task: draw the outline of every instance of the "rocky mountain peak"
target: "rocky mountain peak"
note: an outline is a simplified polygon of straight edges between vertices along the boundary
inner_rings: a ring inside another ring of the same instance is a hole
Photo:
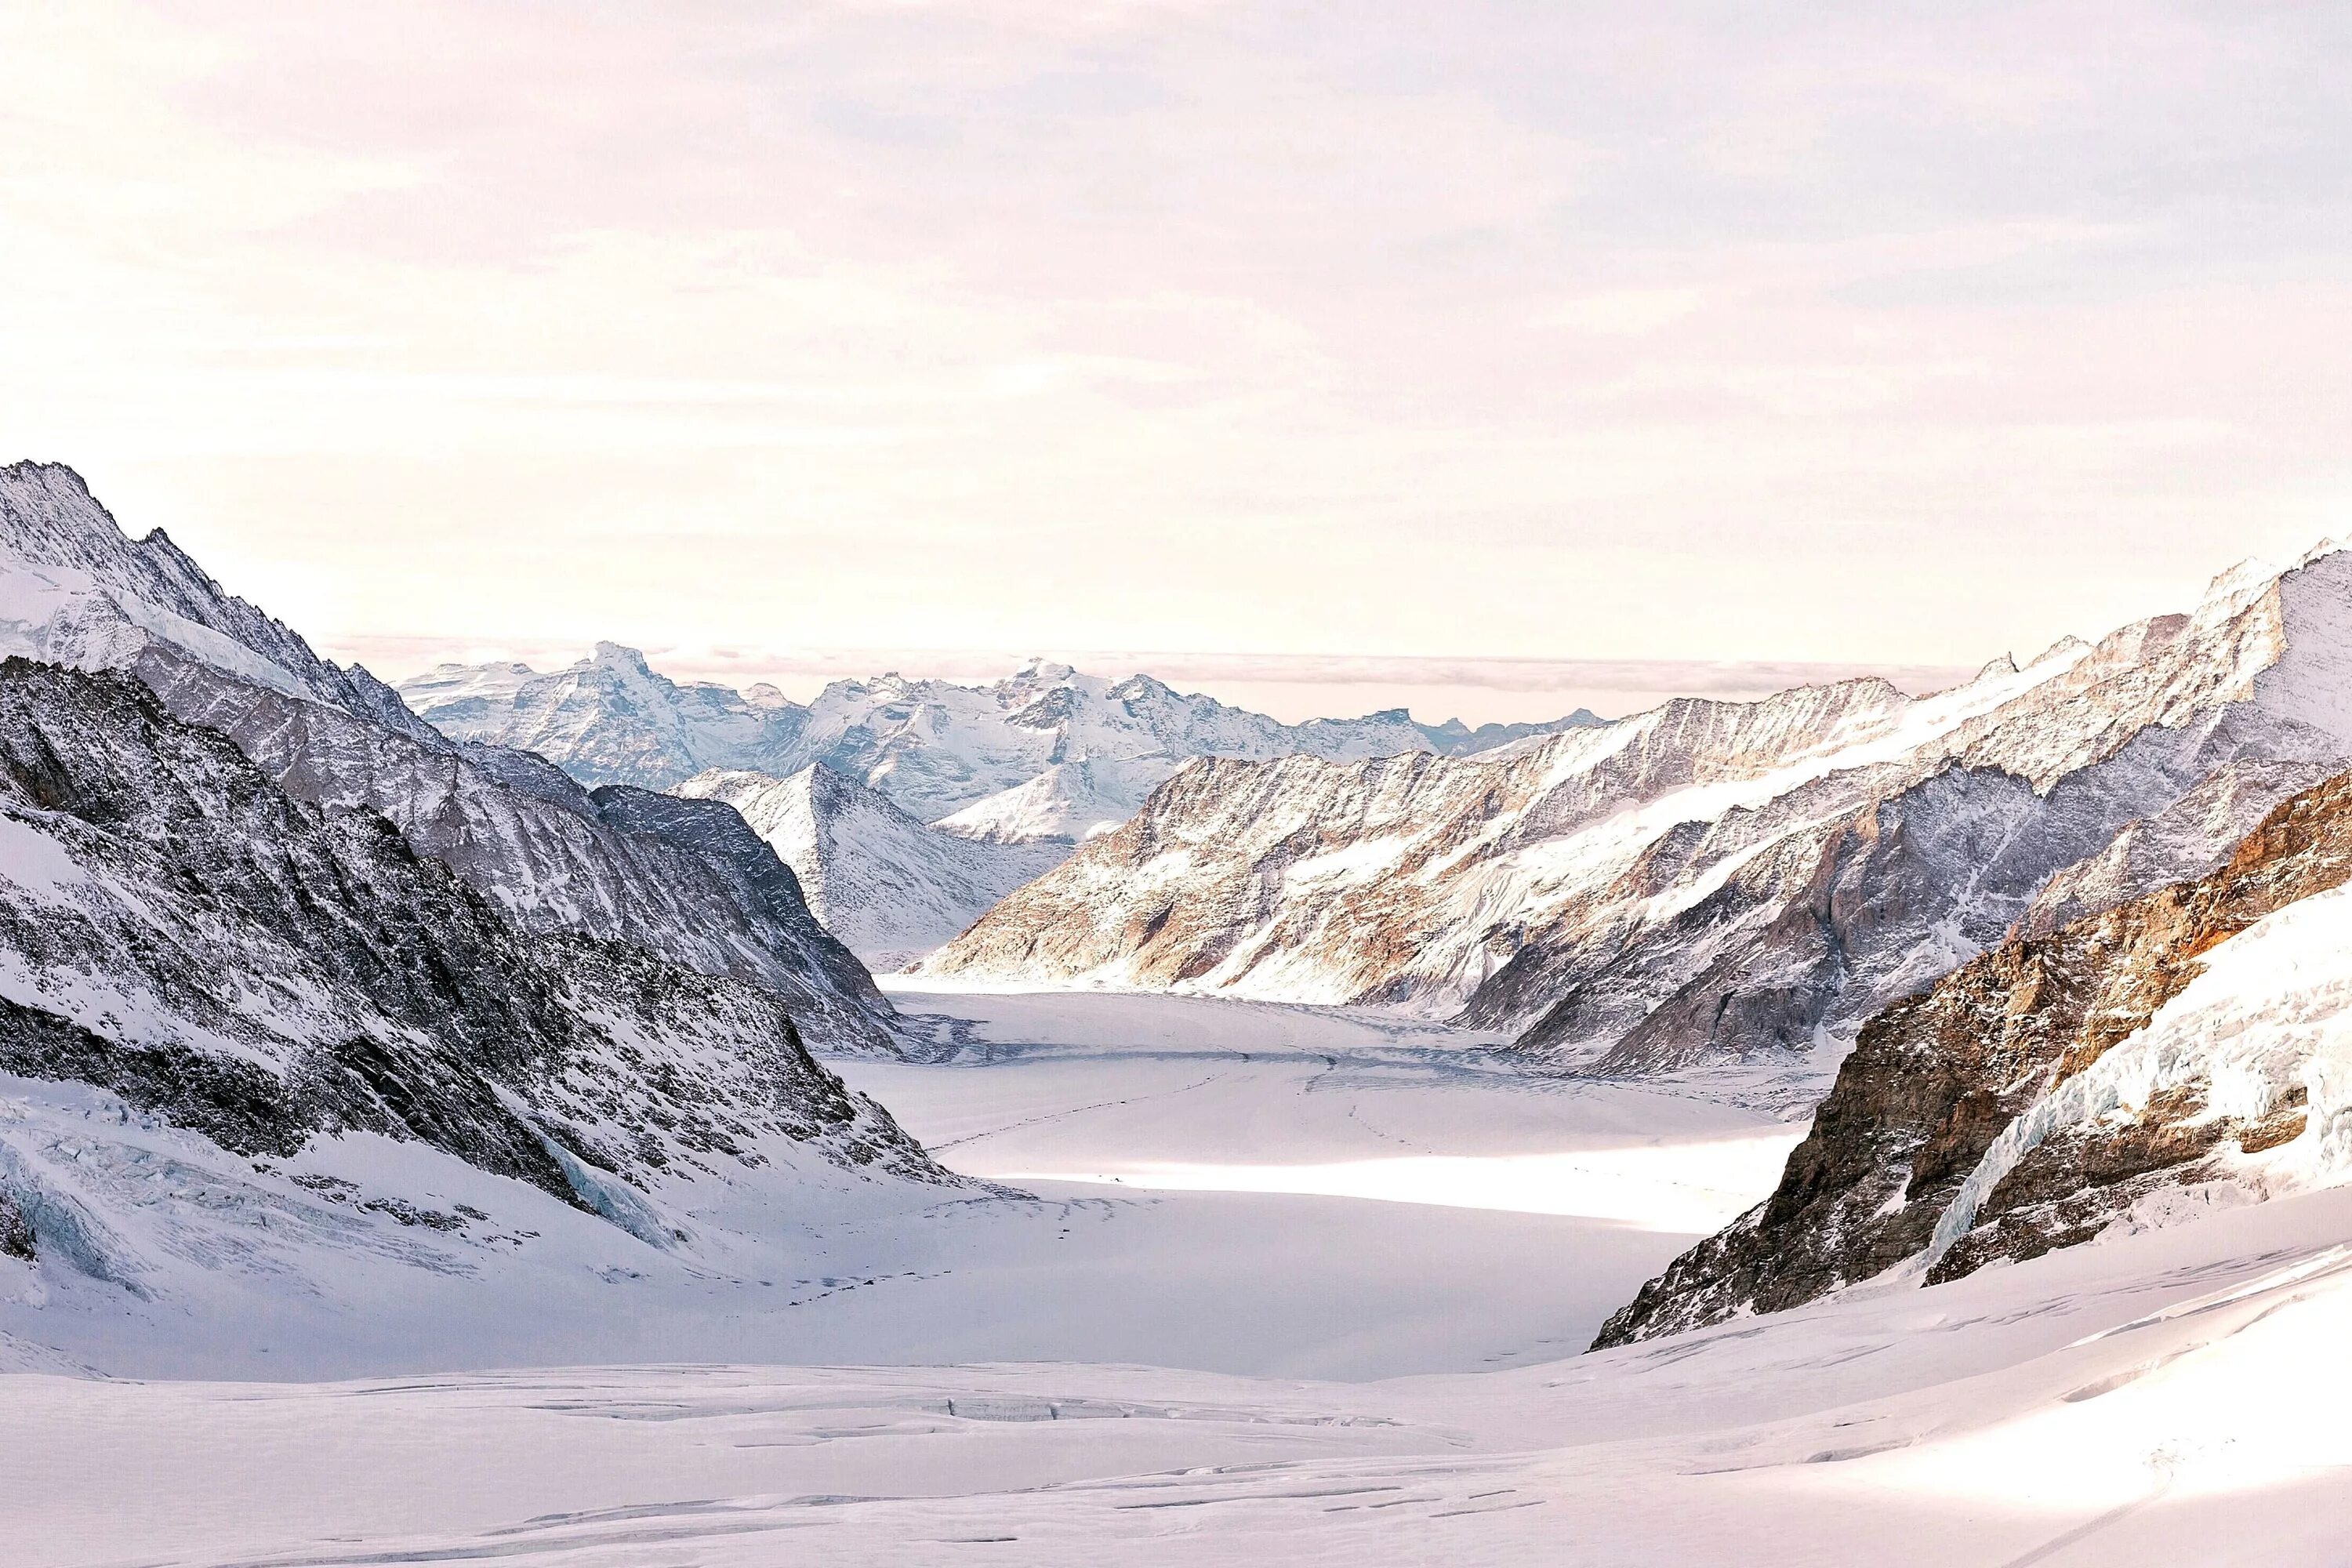
[[[655,677],[643,653],[636,648],[611,641],[600,640],[593,645],[589,662],[592,668],[618,671],[649,679]]]
[[[878,794],[817,762],[780,781],[783,788],[806,801],[811,810],[836,814],[862,808],[884,812],[914,826],[921,825]],[[717,797],[719,787],[735,787],[763,775],[738,772],[706,773],[680,786],[677,794]]]
[[[297,634],[217,584],[176,548],[131,542],[70,470],[21,464],[0,476],[0,650],[69,668],[131,672],[178,717],[226,736],[289,795],[341,809],[363,805],[394,822],[415,851],[440,861],[532,933],[571,931],[636,945],[688,968],[764,986],[796,1007],[811,1037],[830,1048],[894,1050],[894,1016],[862,966],[814,921],[782,867],[759,841],[719,846],[694,825],[638,810],[624,826],[572,779],[530,752],[450,740],[363,670],[321,661]],[[459,714],[518,700],[557,731],[576,715],[580,672],[520,679],[510,668],[448,673],[436,696]],[[748,711],[720,718],[747,727],[758,721]]]

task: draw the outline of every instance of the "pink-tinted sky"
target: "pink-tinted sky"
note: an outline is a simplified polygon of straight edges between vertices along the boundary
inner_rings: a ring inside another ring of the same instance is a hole
[[[1294,716],[1399,701],[1486,720],[1767,685],[1789,674],[1899,666],[1911,684],[2180,602],[2240,555],[2295,553],[2352,512],[2351,9],[2339,6],[1083,4],[162,4],[21,1],[0,12],[0,421],[7,453],[72,461],[135,532],[154,522],[325,647],[397,674],[447,654],[568,658],[599,637],[639,644],[677,670],[808,685],[855,660],[963,674],[1025,652],[1126,658]]]

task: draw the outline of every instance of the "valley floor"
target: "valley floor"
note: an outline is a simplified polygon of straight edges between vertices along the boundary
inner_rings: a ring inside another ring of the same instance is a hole
[[[1688,1092],[1532,1080],[1496,1069],[1475,1040],[1374,1016],[1183,998],[900,993],[902,1009],[937,1015],[957,1055],[940,1066],[854,1065],[847,1071],[955,1167],[1036,1194],[813,1223],[794,1245],[834,1272],[788,1299],[656,1262],[615,1283],[609,1261],[572,1259],[586,1296],[551,1296],[541,1275],[470,1281],[511,1293],[500,1321],[461,1321],[448,1295],[380,1302],[412,1330],[372,1335],[349,1318],[256,1322],[234,1342],[19,1301],[1,1314],[21,1367],[85,1363],[158,1382],[24,1372],[0,1379],[0,1534],[12,1564],[515,1562],[569,1564],[1374,1563],[2333,1563],[2352,1538],[2352,1192],[2324,1192],[1984,1273],[1937,1290],[1890,1289],[1595,1357],[1576,1357],[1596,1324],[1666,1258],[1767,1191],[1800,1128],[1758,1108]],[[588,1243],[551,1229],[539,1248],[562,1259]]]
[[[1491,1058],[1491,1040],[1372,1014],[1161,994],[927,991],[904,979],[890,981],[902,1011],[949,1016],[961,1051],[949,1065],[835,1064],[950,1166],[1069,1205],[1071,1236],[992,1281],[989,1299],[946,1300],[926,1312],[948,1357],[1129,1362],[1226,1372],[1352,1379],[1494,1367],[1573,1352],[1665,1260],[1769,1192],[1802,1127],[1736,1105],[1628,1087],[1530,1078]]]

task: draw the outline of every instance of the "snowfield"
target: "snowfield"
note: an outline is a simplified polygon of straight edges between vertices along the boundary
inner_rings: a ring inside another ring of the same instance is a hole
[[[1244,1374],[1357,1379],[1493,1367],[1573,1353],[1644,1279],[1769,1189],[1801,1128],[1761,1110],[1654,1089],[1536,1080],[1486,1062],[1486,1040],[1365,1014],[1143,994],[966,995],[904,989],[897,1000],[955,1049],[940,1066],[835,1059],[846,1083],[875,1095],[951,1170],[1008,1184],[942,1188],[835,1171],[781,1149],[792,1183],[760,1173],[664,1185],[664,1218],[688,1239],[657,1247],[510,1180],[375,1137],[320,1138],[279,1169],[263,1172],[82,1087],[0,1079],[0,1150],[17,1149],[30,1176],[110,1229],[98,1247],[142,1293],[81,1279],[0,1258],[0,1330],[110,1373],[333,1377],[471,1366],[660,1360],[908,1363],[972,1360],[1139,1363]],[[400,1206],[487,1217],[447,1231],[392,1223]]]
[[[1761,1194],[1798,1131],[1758,1095],[1529,1079],[1487,1070],[1482,1041],[1378,1016],[1185,997],[926,992],[906,980],[894,998],[957,1048],[944,1064],[848,1063],[846,1072],[956,1169],[1026,1185],[1034,1200],[953,1194],[916,1213],[845,1192],[828,1213],[767,1216],[775,1252],[681,1258],[478,1171],[466,1193],[508,1231],[549,1227],[459,1278],[379,1257],[352,1300],[225,1321],[202,1301],[100,1316],[1,1258],[0,1488],[11,1563],[323,1564],[507,1560],[552,1563],[2338,1563],[2351,1485],[2352,1193],[2331,1188],[1983,1272],[1944,1288],[1865,1288],[1798,1311],[1579,1358],[1595,1322],[1678,1247]],[[383,1189],[459,1180],[413,1145],[379,1144],[366,1176]],[[742,1278],[795,1250],[806,1279]],[[90,1163],[107,1126],[81,1090]]]
[[[892,1107],[900,1122],[957,1170],[1031,1188],[1080,1182],[1138,1191],[1309,1195],[1586,1220],[1589,1229],[1707,1233],[1731,1219],[1770,1185],[1803,1130],[1760,1111],[1657,1089],[1532,1078],[1489,1053],[1496,1036],[1470,1035],[1370,1012],[1130,993],[938,992],[939,980],[909,974],[884,981],[902,1010],[919,1015],[934,1003],[960,1014],[982,1073],[879,1062],[841,1064],[845,1079]],[[1396,1228],[1462,1223],[1458,1217],[1387,1215]]]
[[[341,1563],[508,1560],[553,1563],[2321,1563],[2341,1562],[2352,1436],[2340,1418],[2352,1382],[2339,1346],[2352,1327],[2352,1259],[2340,1244],[2352,1203],[2332,1192],[2275,1204],[2242,1218],[2047,1258],[1920,1295],[1863,1300],[1576,1362],[1492,1373],[1339,1384],[1068,1363],[820,1370],[657,1365],[313,1384],[100,1383],[23,1374],[0,1386],[0,1479],[6,1483],[16,1563]]]

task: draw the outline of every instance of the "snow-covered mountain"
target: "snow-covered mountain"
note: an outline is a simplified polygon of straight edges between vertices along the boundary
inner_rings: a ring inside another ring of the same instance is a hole
[[[1133,775],[1118,765],[1079,760],[1055,763],[1031,780],[992,795],[938,820],[937,827],[962,837],[1007,845],[1038,844],[1058,846],[1064,855],[1081,839],[1111,827],[1132,814],[1139,802],[1131,799]]]
[[[2352,1171],[2352,773],[2331,779],[2275,806],[2220,868],[2042,934],[2011,941],[1869,1021],[1773,1196],[1682,1257],[1605,1326],[1598,1343],[1612,1345],[1799,1304],[1891,1272],[1937,1284],[1976,1269],[2265,1197],[2343,1181]]]
[[[2068,640],[2020,668],[2001,658],[1961,688],[1916,700],[1876,680],[1796,689],[1751,704],[1683,700],[1617,722],[1531,739],[1464,760],[1404,754],[1364,762],[1195,760],[1172,777],[1133,819],[1019,891],[926,963],[932,972],[997,980],[1188,987],[1281,1000],[1403,1004],[1522,1031],[1519,1048],[1544,1064],[1601,1072],[1654,1071],[1726,1057],[1774,1057],[1838,1041],[1885,1002],[1918,989],[2001,937],[2063,874],[2067,907],[2128,897],[2217,862],[2244,818],[2352,754],[2352,555],[2326,552],[2281,574],[2243,568],[2219,580],[2195,612],[2134,624],[2092,647]]]
[[[528,931],[366,806],[318,805],[281,790],[225,734],[175,719],[137,679],[8,658],[0,674],[0,1073],[80,1086],[250,1160],[288,1160],[317,1140],[367,1134],[425,1147],[478,1171],[526,1184],[663,1248],[692,1240],[658,1197],[666,1183],[753,1183],[779,1158],[921,1183],[948,1180],[877,1106],[852,1093],[808,1055],[786,1005],[765,987],[702,974],[626,943]],[[142,1261],[115,1237],[136,1185],[93,1205],[46,1181],[14,1139],[0,1141],[0,1183],[27,1247],[58,1249],[80,1273],[141,1291]],[[445,1213],[401,1221],[463,1230],[469,1216]],[[160,1164],[142,1173],[171,1202],[181,1198]]]
[[[741,808],[795,873],[826,926],[867,961],[894,967],[951,939],[1004,894],[1048,869],[1079,842],[1128,818],[1156,786],[1192,756],[1366,758],[1404,752],[1463,753],[1599,721],[1584,710],[1549,725],[1418,725],[1402,710],[1289,725],[1139,676],[1115,682],[1037,660],[989,687],[886,676],[873,681],[835,681],[804,708],[761,686],[741,694],[709,683],[678,685],[653,671],[637,651],[604,642],[587,660],[545,676],[519,664],[446,665],[402,684],[400,692],[436,726],[472,743],[520,749],[552,761],[585,784],[623,784],[726,801]]]
[[[876,1104],[846,1089],[809,1048],[895,1055],[899,1022],[863,967],[809,912],[792,873],[730,806],[613,785],[592,792],[532,754],[453,742],[409,714],[388,688],[317,658],[295,634],[225,593],[159,535],[129,542],[68,470],[24,464],[0,471],[0,1251],[32,1265],[13,1308],[125,1323],[133,1338],[236,1333],[253,1316],[350,1318],[446,1289],[463,1311],[537,1310],[575,1281],[636,1278],[636,1259],[658,1254],[705,1289],[758,1288],[812,1236],[780,1218],[929,1208],[957,1185]],[[530,1283],[530,1300],[484,1290],[484,1276]]]
[[[871,965],[895,968],[951,939],[1013,889],[1050,868],[1069,853],[1069,845],[1048,837],[1000,840],[967,836],[919,821],[878,793],[836,773],[820,763],[782,780],[751,771],[701,773],[677,786],[674,794],[688,799],[723,802],[736,811],[798,875],[811,909],[826,927]]]
[[[791,871],[724,806],[659,807],[622,788],[593,794],[531,752],[453,742],[408,712],[395,694],[364,673],[320,660],[295,633],[224,592],[160,534],[129,542],[68,468],[21,463],[0,471],[0,650],[78,668],[126,669],[150,686],[176,715],[229,734],[279,787],[314,804],[371,806],[531,931],[571,931],[637,945],[696,970],[760,984],[790,1006],[811,1045],[832,1051],[894,1052],[896,1016],[861,964],[809,914]]]
[[[589,784],[617,782],[666,790],[703,770],[758,772],[782,777],[816,763],[876,790],[923,822],[967,813],[998,839],[1076,838],[1126,816],[1182,762],[1193,756],[1366,758],[1412,750],[1460,755],[1538,733],[1600,722],[1585,710],[1547,725],[1419,725],[1404,710],[1290,725],[1137,675],[1117,682],[1039,660],[987,687],[887,675],[870,681],[834,681],[804,708],[761,686],[741,695],[710,684],[676,685],[651,670],[637,652],[607,643],[570,669],[541,676],[520,665],[443,666],[400,686],[415,710],[452,736],[535,751]]]

